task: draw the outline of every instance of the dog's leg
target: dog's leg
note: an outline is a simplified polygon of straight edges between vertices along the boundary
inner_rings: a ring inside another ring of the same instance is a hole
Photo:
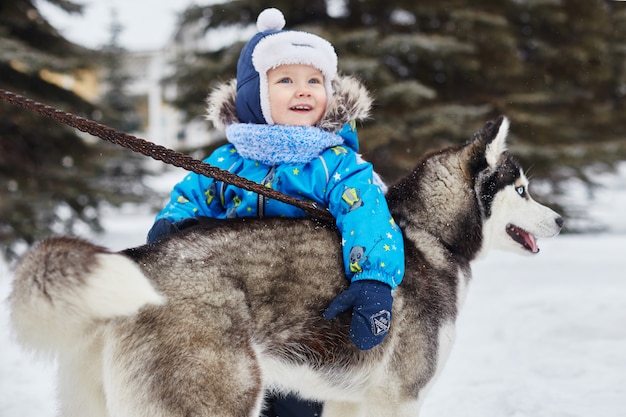
[[[142,323],[143,318],[117,326],[107,339],[104,354],[104,384],[109,412],[112,417],[177,417],[200,416],[229,417],[258,417],[261,409],[263,386],[261,373],[256,355],[248,339],[245,328],[233,328],[231,321],[217,311],[213,314],[214,322],[202,315],[196,316],[193,307],[181,304],[177,306],[169,306],[168,314],[161,317],[149,316],[152,322]],[[173,316],[177,321],[168,321]]]
[[[369,402],[364,406],[367,410],[366,417],[381,417],[385,416],[392,417],[419,417],[422,401],[417,400],[408,402],[400,401],[388,401]]]
[[[418,417],[421,408],[423,396],[418,399],[401,399],[396,395],[383,390],[375,393],[370,392],[366,397],[367,399],[357,402],[349,402],[331,401],[327,400],[324,404],[322,417]]]
[[[73,351],[74,355],[65,355],[59,358],[58,367],[57,393],[59,401],[59,417],[110,417],[106,409],[105,399],[101,382],[102,378],[101,361],[98,355],[87,356]]]
[[[328,401],[325,400],[323,408],[322,417],[366,417],[366,412],[364,404],[350,402]]]
[[[254,377],[254,372],[245,366],[241,366],[242,358],[233,359],[232,365],[222,362],[219,367],[207,366],[194,360],[187,363],[178,363],[175,369],[171,367],[169,375],[159,372],[153,375],[143,375],[141,380],[131,380],[136,376],[127,374],[119,369],[115,372],[108,373],[105,380],[108,404],[111,416],[120,417],[176,417],[199,416],[232,417],[256,417],[260,414],[262,401],[262,385],[260,379]]]

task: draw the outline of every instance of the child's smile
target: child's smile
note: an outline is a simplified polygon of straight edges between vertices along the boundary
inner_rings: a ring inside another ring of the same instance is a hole
[[[267,71],[269,99],[272,118],[275,124],[306,126],[313,126],[320,120],[326,110],[327,97],[322,72],[309,65],[294,64],[296,65],[282,65]]]

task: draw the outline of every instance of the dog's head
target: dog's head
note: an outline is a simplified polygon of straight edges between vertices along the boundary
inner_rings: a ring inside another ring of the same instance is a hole
[[[485,253],[490,249],[503,249],[530,254],[538,252],[537,239],[555,236],[560,231],[563,221],[557,213],[533,200],[528,191],[528,181],[518,161],[508,153],[506,145],[509,123],[506,118],[502,117],[488,123],[465,144],[441,150],[425,156],[412,173],[389,189],[387,197],[393,215],[398,223],[418,246],[431,244],[433,238],[451,251],[470,260]],[[432,238],[424,238],[425,234]]]
[[[482,254],[490,249],[502,249],[527,254],[539,253],[537,239],[552,237],[558,234],[563,224],[563,218],[551,209],[533,200],[529,191],[529,181],[517,160],[506,151],[506,138],[508,134],[509,123],[506,118],[502,117],[487,124],[473,139],[474,150],[483,156],[476,156],[475,160],[480,162],[474,175],[474,189],[481,212],[484,218]]]

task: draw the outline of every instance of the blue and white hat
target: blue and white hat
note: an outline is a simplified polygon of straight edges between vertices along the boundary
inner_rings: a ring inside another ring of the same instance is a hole
[[[281,11],[275,8],[268,8],[259,14],[257,21],[257,27],[260,33],[255,34],[243,48],[238,61],[237,70],[237,86],[236,105],[237,117],[243,123],[268,124],[274,124],[271,114],[268,91],[267,71],[281,65],[290,64],[301,64],[313,66],[322,72],[328,101],[330,102],[333,94],[332,83],[337,74],[337,58],[334,48],[329,42],[318,36],[310,33],[297,31],[284,31],[285,20]]]

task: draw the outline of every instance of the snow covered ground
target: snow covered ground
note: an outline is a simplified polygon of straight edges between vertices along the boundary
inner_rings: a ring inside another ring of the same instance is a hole
[[[448,363],[425,403],[421,416],[472,417],[623,417],[626,412],[626,164],[622,164],[619,175],[601,177],[608,189],[598,193],[585,207],[598,223],[608,225],[610,232],[590,235],[565,235],[539,242],[541,253],[532,257],[522,257],[495,251],[475,265],[473,282],[458,322],[458,338]],[[6,323],[8,314],[5,302],[0,307],[0,417],[54,417],[55,410],[53,369],[20,350],[11,340]],[[111,213],[105,217],[106,234],[94,237],[95,241],[116,250],[143,243],[154,216],[145,209],[125,206],[120,213]],[[0,263],[0,300],[7,297],[10,286],[11,274],[7,266]]]

